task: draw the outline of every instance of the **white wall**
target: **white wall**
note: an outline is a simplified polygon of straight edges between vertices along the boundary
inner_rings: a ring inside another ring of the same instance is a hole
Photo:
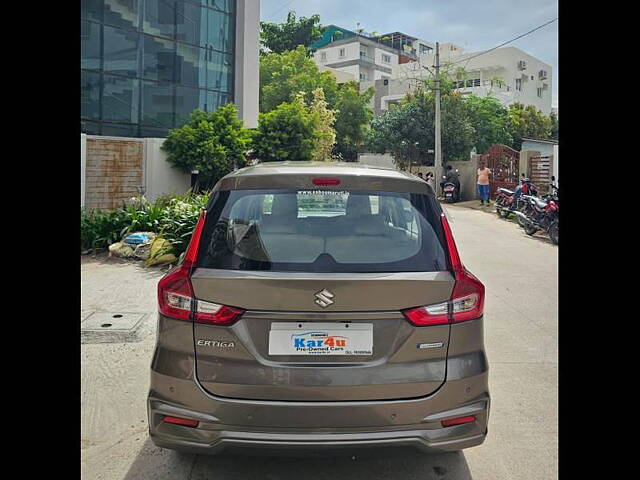
[[[393,156],[389,154],[360,153],[358,156],[358,162],[362,164],[374,166],[391,168],[395,168]]]
[[[81,133],[81,207],[85,207],[85,197],[86,169],[86,134]]]
[[[237,0],[236,33],[235,78],[234,88],[235,92],[234,102],[238,109],[239,117],[243,120],[245,128],[257,128],[258,110],[259,72],[259,34],[260,0]]]
[[[325,65],[318,65],[319,71],[328,71],[332,73],[336,78],[336,82],[339,84],[344,83],[350,81],[358,81],[358,79],[354,73],[352,73],[347,69],[342,69],[340,70],[324,66]]]
[[[145,197],[152,203],[159,197],[166,194],[183,194],[190,188],[191,178],[189,174],[185,174],[174,168],[166,160],[167,154],[160,149],[165,140],[162,138],[146,138],[145,140]]]

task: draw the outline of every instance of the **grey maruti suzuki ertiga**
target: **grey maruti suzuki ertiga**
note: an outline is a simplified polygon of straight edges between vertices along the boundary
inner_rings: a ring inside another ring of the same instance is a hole
[[[217,183],[195,229],[183,262],[161,279],[158,285],[159,320],[156,346],[152,362],[148,409],[149,433],[156,446],[198,453],[216,453],[234,447],[314,450],[346,447],[409,446],[428,451],[450,451],[480,445],[486,437],[490,402],[487,361],[483,344],[484,285],[463,267],[447,221],[429,185],[416,176],[394,170],[336,163],[287,162],[247,167],[226,176]]]

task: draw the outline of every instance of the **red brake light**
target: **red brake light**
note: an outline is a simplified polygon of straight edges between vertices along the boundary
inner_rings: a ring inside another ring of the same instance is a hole
[[[190,279],[191,270],[196,263],[200,240],[204,226],[206,211],[203,211],[194,230],[183,261],[160,280],[158,284],[158,309],[161,314],[177,319],[188,320],[195,319],[196,322],[223,325],[230,325],[239,319],[244,311],[240,309],[235,308],[195,299]]]
[[[331,177],[317,177],[312,179],[313,184],[317,186],[335,186],[340,184],[341,183],[340,179]]]
[[[482,283],[462,265],[447,218],[442,214],[441,219],[452,269],[455,277],[455,282],[451,297],[449,301],[431,305],[417,307],[405,310],[401,313],[412,323],[417,326],[435,325],[460,322],[477,318],[483,315],[485,289]]]
[[[163,419],[163,422],[173,424],[191,427],[196,427],[199,425],[199,421],[195,420],[169,416],[165,416]]]
[[[470,423],[476,420],[476,416],[470,415],[472,416],[467,416],[454,418],[441,421],[442,426],[445,427],[453,426],[468,423]]]

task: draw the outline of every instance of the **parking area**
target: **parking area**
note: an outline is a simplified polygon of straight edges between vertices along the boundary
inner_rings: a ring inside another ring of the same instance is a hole
[[[558,471],[557,434],[558,248],[542,238],[527,236],[515,223],[507,222],[485,212],[453,205],[445,207],[464,263],[486,286],[485,324],[485,342],[490,365],[490,386],[492,398],[488,438],[484,444],[458,453],[427,455],[412,451],[395,450],[363,452],[355,456],[321,456],[309,458],[223,456],[209,457],[181,454],[156,448],[147,438],[146,397],[155,336],[156,284],[164,272],[113,259],[82,257],[82,325],[87,326],[82,337],[82,405],[81,438],[83,479],[217,479],[313,480],[318,479],[477,479],[555,479]]]

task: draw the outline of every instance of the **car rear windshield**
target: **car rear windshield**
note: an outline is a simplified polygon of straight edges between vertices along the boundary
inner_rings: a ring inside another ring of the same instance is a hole
[[[198,267],[238,270],[261,270],[315,272],[379,272],[442,271],[448,269],[438,207],[432,195],[375,191],[340,191],[320,190],[237,190],[217,192],[210,203],[200,244]]]

